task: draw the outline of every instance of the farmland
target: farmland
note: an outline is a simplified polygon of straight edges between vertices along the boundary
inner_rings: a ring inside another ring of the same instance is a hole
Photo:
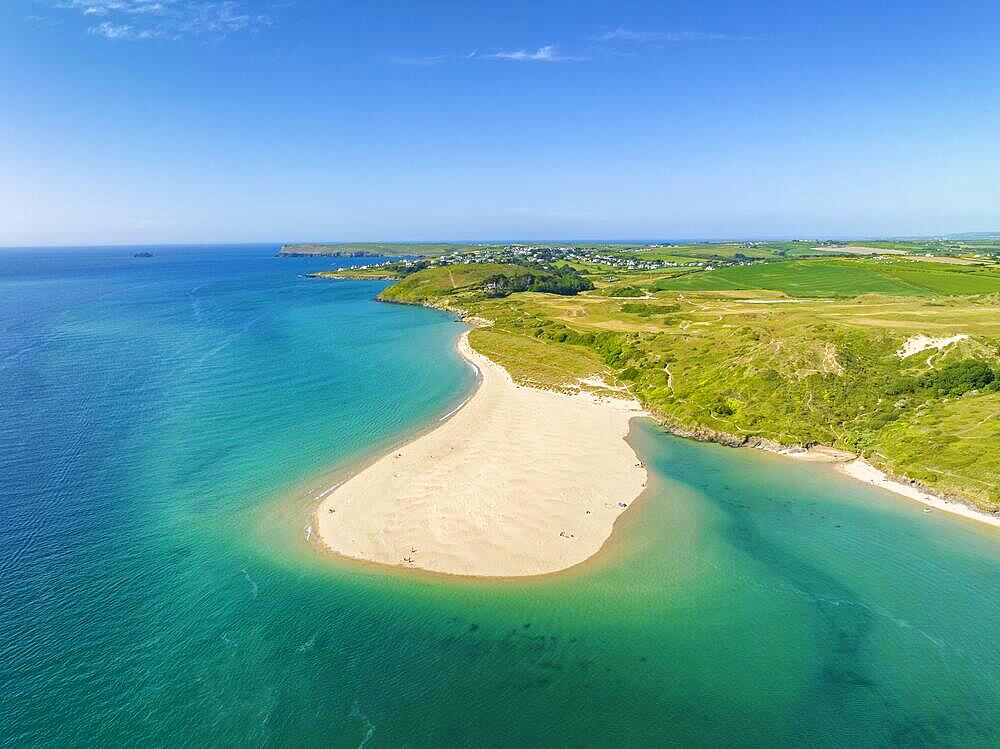
[[[1000,292],[1000,271],[993,268],[950,267],[940,264],[902,259],[897,260],[839,259],[801,260],[745,266],[733,266],[690,273],[677,277],[661,279],[652,284],[657,291],[708,291],[765,289],[797,297],[851,297],[869,293],[903,296],[965,295]]]

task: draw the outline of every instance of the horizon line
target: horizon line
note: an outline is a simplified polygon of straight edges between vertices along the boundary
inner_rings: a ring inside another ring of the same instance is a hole
[[[33,249],[88,249],[130,247],[190,247],[205,246],[228,247],[273,245],[422,244],[436,244],[453,245],[474,244],[569,243],[617,244],[622,243],[648,244],[657,243],[685,244],[704,243],[798,241],[868,241],[905,240],[909,241],[939,239],[952,240],[979,238],[983,239],[1000,238],[1000,231],[961,231],[932,234],[819,234],[815,235],[791,234],[669,238],[661,237],[563,238],[418,239],[299,240],[223,241],[193,241],[177,242],[167,241],[115,242],[72,244],[68,243],[22,244],[0,245],[0,250]]]

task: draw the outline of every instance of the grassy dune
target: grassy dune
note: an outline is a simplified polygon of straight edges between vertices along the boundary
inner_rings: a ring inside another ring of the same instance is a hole
[[[870,260],[818,259],[729,268],[675,277],[655,272],[628,275],[592,268],[596,290],[572,296],[520,292],[502,299],[486,299],[479,286],[490,274],[522,272],[518,266],[466,265],[430,269],[413,274],[383,292],[382,299],[452,307],[494,321],[491,327],[473,332],[472,345],[509,369],[516,379],[543,387],[570,388],[589,375],[600,376],[612,386],[626,386],[645,406],[671,424],[695,432],[738,439],[766,438],[788,444],[822,443],[862,453],[876,465],[947,493],[960,494],[987,510],[1000,511],[1000,461],[993,446],[1000,443],[1000,393],[985,390],[945,397],[921,385],[926,375],[956,362],[980,359],[1000,372],[1000,294],[975,294],[984,290],[1000,290],[1000,275],[993,269],[913,263],[886,264]],[[911,335],[950,336],[960,332],[971,337],[940,352],[932,349],[901,361],[896,352]],[[608,289],[624,283],[642,289],[642,298],[606,297]],[[737,290],[715,280],[707,290],[694,277],[739,279]]]
[[[982,506],[989,508],[998,505],[998,479],[1000,469],[1000,394],[992,393],[979,396],[925,404],[903,419],[886,427],[874,449],[877,453],[874,458],[894,472],[948,492],[986,499]]]
[[[538,387],[554,389],[565,389],[577,380],[595,375],[613,379],[613,373],[597,353],[585,347],[569,346],[555,346],[531,336],[488,327],[473,330],[470,335],[470,344],[477,350],[495,361],[503,361],[514,380]]]

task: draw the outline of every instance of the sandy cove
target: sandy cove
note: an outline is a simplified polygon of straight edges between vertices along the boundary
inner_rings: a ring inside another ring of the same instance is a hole
[[[661,422],[661,426],[668,432],[684,438],[714,443],[733,448],[750,448],[798,461],[836,464],[839,471],[846,476],[948,513],[1000,528],[1000,513],[993,513],[974,507],[970,502],[959,497],[944,498],[921,486],[916,482],[891,477],[854,453],[823,445],[814,445],[807,448],[793,445],[785,445],[766,438],[753,438],[741,437],[701,427],[689,428]]]
[[[465,576],[513,577],[537,575],[565,570],[596,554],[611,534],[615,521],[645,488],[647,473],[626,439],[631,419],[644,413],[636,401],[600,397],[584,392],[572,395],[516,385],[505,369],[470,348],[467,332],[458,339],[458,351],[480,371],[481,383],[470,399],[440,426],[384,456],[333,490],[318,507],[315,523],[320,541],[339,555],[372,562]]]
[[[806,449],[794,447],[755,445],[756,448],[796,460],[810,462],[834,463],[841,473],[851,478],[900,496],[919,502],[941,511],[1000,528],[1000,516],[976,508],[963,502],[945,499],[922,488],[914,482],[906,482],[894,479],[854,453],[819,445]]]
[[[959,502],[949,501],[921,489],[916,486],[891,479],[887,474],[879,470],[863,459],[857,459],[842,463],[837,467],[844,473],[858,480],[919,502],[942,511],[954,514],[996,527],[1000,527],[1000,516],[988,513]]]

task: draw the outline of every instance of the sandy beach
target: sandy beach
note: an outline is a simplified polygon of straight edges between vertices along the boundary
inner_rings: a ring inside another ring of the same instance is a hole
[[[938,510],[996,527],[1000,527],[1000,516],[976,508],[963,502],[944,499],[915,485],[894,479],[854,453],[822,445],[815,445],[808,448],[792,447],[764,441],[752,447],[760,450],[798,461],[821,463],[833,463],[841,473],[853,479],[885,490],[892,493],[921,503]]]
[[[460,337],[457,350],[480,371],[481,383],[471,398],[437,428],[384,456],[330,492],[318,507],[315,525],[321,542],[338,554],[355,559],[457,575],[503,577],[539,575],[567,569],[593,556],[610,536],[615,521],[644,489],[647,475],[637,456],[625,440],[631,419],[643,413],[636,401],[600,397],[584,392],[571,395],[517,385],[503,368],[470,348],[467,333]]]
[[[961,503],[948,501],[911,485],[895,481],[863,459],[857,459],[849,462],[841,463],[838,467],[841,471],[855,479],[922,503],[930,507],[1000,528],[1000,516],[981,511]]]

